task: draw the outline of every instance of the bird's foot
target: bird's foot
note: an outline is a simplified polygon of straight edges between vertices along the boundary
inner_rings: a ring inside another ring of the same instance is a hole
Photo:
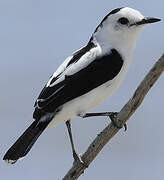
[[[121,121],[116,121],[116,120],[118,113],[119,112],[114,112],[109,115],[109,116],[114,126],[118,128],[118,129],[122,129],[120,128],[124,127],[125,132],[127,130],[127,126],[126,123],[123,125],[119,122]]]
[[[79,156],[74,150],[73,155],[74,160],[73,164],[80,164],[86,168],[88,168],[88,165],[85,164],[81,158],[80,154]]]
[[[101,112],[99,113],[93,113],[79,114],[80,117],[85,118],[90,117],[101,116],[105,116],[110,117],[111,120],[114,126],[120,129],[121,128],[124,126],[126,132],[127,128],[127,125],[126,124],[122,125],[122,123],[118,120],[120,119],[117,119],[118,112]]]

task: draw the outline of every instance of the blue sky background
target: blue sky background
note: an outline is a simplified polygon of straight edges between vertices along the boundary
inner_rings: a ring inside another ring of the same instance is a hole
[[[164,0],[154,1],[138,1],[100,0],[102,1],[89,0],[78,1],[72,0],[67,1],[41,0],[1,0],[0,3],[0,103],[0,141],[1,145],[0,156],[0,176],[3,180],[7,180],[11,179],[16,180],[22,179],[39,180],[51,179],[56,180],[61,179],[72,165],[72,157],[70,144],[64,122],[48,130],[42,135],[25,159],[12,166],[7,165],[1,160],[7,149],[11,146],[32,121],[33,106],[34,102],[45,83],[51,75],[64,60],[68,56],[74,51],[86,44],[95,28],[106,14],[113,9],[118,7],[127,6],[137,9],[147,16],[157,17],[164,19],[163,9],[164,5]],[[153,179],[164,180],[164,143],[163,139],[164,135],[163,129],[164,125],[163,117],[164,99],[164,74],[161,77],[146,97],[143,103],[133,116],[128,122],[128,132],[121,130],[105,147],[90,166],[80,178],[80,180],[119,179],[133,180],[144,179],[155,180]],[[164,50],[163,21],[147,26],[142,32],[139,37],[134,54],[132,65],[124,82],[116,93],[108,100],[93,111],[119,111],[131,96],[137,86],[154,63],[161,55]],[[72,121],[73,127],[73,133],[76,146],[79,153],[83,152],[95,137],[110,121],[106,118],[100,118],[84,119],[77,118]]]

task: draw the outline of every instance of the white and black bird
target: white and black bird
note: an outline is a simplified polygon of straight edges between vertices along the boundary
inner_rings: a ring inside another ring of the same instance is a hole
[[[88,44],[68,57],[52,76],[41,92],[35,103],[35,109],[33,115],[34,121],[12,146],[5,155],[3,159],[7,162],[13,164],[20,158],[24,157],[28,153],[32,146],[44,130],[48,127],[53,126],[60,122],[66,122],[73,152],[73,156],[75,160],[80,160],[79,156],[76,153],[73,142],[71,130],[70,121],[73,117],[78,116],[85,117],[86,113],[112,95],[118,88],[125,77],[132,60],[132,56],[138,34],[145,25],[159,21],[161,19],[144,17],[140,12],[130,8],[125,7],[115,9],[105,16],[102,21],[95,30]]]

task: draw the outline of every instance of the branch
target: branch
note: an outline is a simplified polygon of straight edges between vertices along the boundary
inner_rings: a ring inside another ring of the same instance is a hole
[[[124,125],[128,119],[129,119],[139,106],[150,89],[154,84],[160,76],[164,70],[164,53],[161,57],[154,65],[137,88],[133,95],[129,100],[124,106],[118,114],[118,115],[115,120],[121,125]],[[90,164],[105,145],[119,130],[119,129],[115,127],[111,122],[102,132],[101,131],[89,146],[86,151],[81,157],[85,165],[89,166]],[[73,164],[72,168],[68,171],[63,180],[75,180],[83,173],[86,168],[82,164],[78,163],[74,164]]]

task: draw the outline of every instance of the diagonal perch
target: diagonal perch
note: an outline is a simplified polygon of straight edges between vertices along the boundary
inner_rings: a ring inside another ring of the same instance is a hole
[[[150,89],[154,84],[160,76],[164,70],[164,53],[161,57],[154,65],[137,88],[133,95],[129,100],[124,106],[119,113],[116,120],[122,125],[124,125],[128,119],[129,119],[139,106]],[[86,151],[81,157],[84,163],[88,165],[92,162],[97,155],[105,145],[119,130],[119,129],[115,127],[111,122],[93,141],[89,146]],[[73,165],[67,173],[63,179],[64,180],[75,180],[83,173],[86,168],[79,163],[80,164]]]

